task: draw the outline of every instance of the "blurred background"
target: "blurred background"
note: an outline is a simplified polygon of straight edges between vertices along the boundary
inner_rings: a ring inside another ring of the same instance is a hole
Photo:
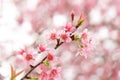
[[[120,80],[120,27],[120,0],[0,0],[0,80],[9,80],[10,72],[9,66],[10,64],[14,65],[19,70],[18,66],[22,68],[24,67],[20,65],[15,65],[17,61],[20,61],[19,56],[17,56],[18,50],[23,49],[30,50],[37,47],[41,42],[47,43],[47,41],[45,35],[49,30],[63,26],[68,22],[70,21],[70,12],[73,10],[75,13],[75,18],[80,18],[78,17],[82,14],[86,17],[85,21],[83,25],[84,28],[88,28],[88,31],[92,33],[93,39],[95,41],[94,45],[95,44],[93,52],[89,54],[87,59],[81,58],[83,57],[77,58],[74,62],[70,61],[74,58],[72,56],[75,49],[74,45],[71,46],[71,43],[68,48],[65,45],[60,48],[59,51],[61,53],[60,57],[62,60],[64,67],[63,75],[63,79],[61,80]],[[63,49],[66,48],[66,50],[62,51],[61,50]]]

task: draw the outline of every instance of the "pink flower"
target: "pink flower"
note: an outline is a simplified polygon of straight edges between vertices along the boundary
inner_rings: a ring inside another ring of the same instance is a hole
[[[57,76],[58,72],[57,69],[52,69],[50,73],[50,76],[53,77]]]
[[[47,71],[48,69],[46,65],[44,64],[40,64],[39,69],[43,71]]]
[[[26,54],[25,60],[26,59],[28,61],[33,59],[33,56],[30,54]]]
[[[28,61],[33,60],[33,54],[31,53],[24,53],[23,55],[25,60]]]
[[[53,58],[54,58],[52,54],[48,53],[47,58],[49,60],[53,60]]]
[[[34,60],[36,56],[35,54],[29,53],[23,53],[23,55],[21,55],[25,58],[24,59],[28,65],[34,65]]]
[[[50,40],[54,40],[58,39],[58,35],[57,32],[58,34],[57,30],[53,29],[55,30],[53,30],[48,34],[50,35],[48,35]]]
[[[47,78],[48,74],[46,72],[42,71],[40,75],[41,79],[42,80],[47,80]]]
[[[39,48],[39,52],[44,52],[46,49],[45,45],[41,45],[43,44],[39,45],[38,50]]]
[[[72,41],[70,37],[70,34],[65,32],[61,32],[60,37],[63,42],[71,42]]]
[[[67,23],[65,27],[64,26],[65,32],[70,32],[70,33],[74,31],[75,31],[75,27],[74,27],[69,23]]]
[[[50,36],[51,41],[52,40],[56,40],[57,38],[57,34],[55,33],[51,33]]]

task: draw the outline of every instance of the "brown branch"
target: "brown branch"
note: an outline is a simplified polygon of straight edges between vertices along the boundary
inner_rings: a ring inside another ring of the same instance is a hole
[[[47,58],[46,56],[43,60],[34,66],[31,67],[31,68],[21,80],[24,80],[25,78],[29,79],[28,75],[37,67],[41,64],[43,63],[43,61]]]

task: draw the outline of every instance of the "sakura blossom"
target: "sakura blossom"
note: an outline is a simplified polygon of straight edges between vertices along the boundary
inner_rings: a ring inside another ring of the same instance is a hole
[[[120,80],[120,58],[119,60],[120,52],[120,26],[119,28],[120,14],[120,1],[118,0],[0,0],[0,80]]]

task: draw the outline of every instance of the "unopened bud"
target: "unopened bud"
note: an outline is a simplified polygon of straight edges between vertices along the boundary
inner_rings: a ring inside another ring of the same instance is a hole
[[[71,12],[71,17],[72,23],[74,20],[74,14],[75,14],[73,10]]]

